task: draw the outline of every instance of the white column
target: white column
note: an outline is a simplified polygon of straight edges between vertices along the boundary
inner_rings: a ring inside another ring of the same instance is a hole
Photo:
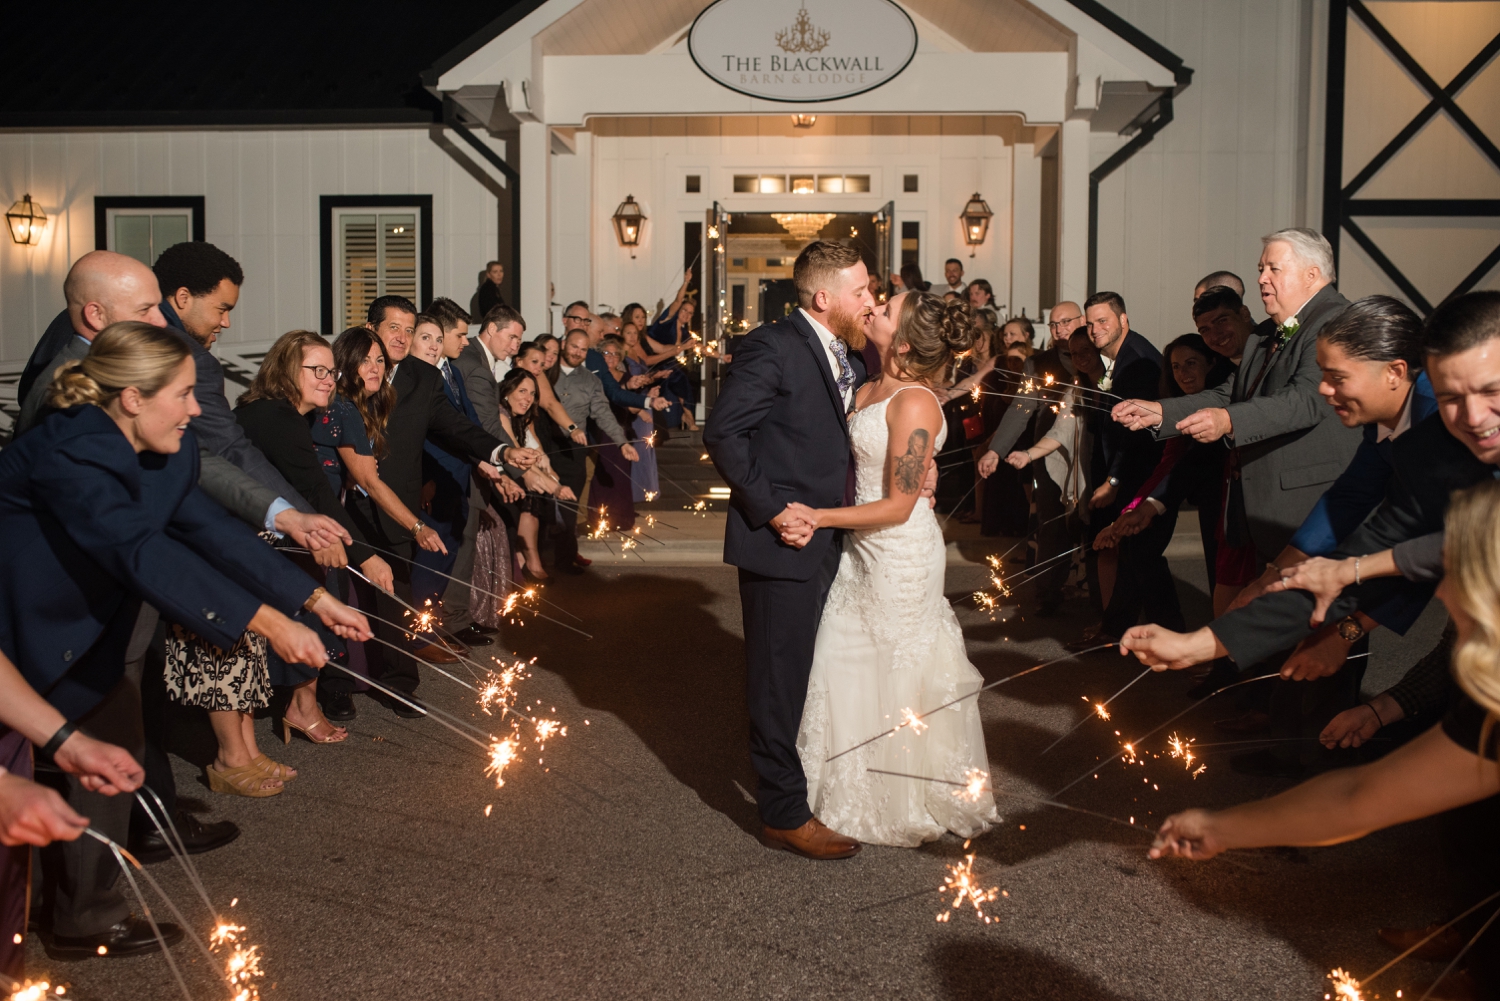
[[[1088,263],[1088,219],[1090,152],[1090,122],[1085,119],[1069,119],[1062,124],[1059,140],[1059,279],[1058,300],[1082,303],[1087,295]]]
[[[520,224],[521,240],[518,256],[521,268],[520,307],[531,335],[549,330],[550,274],[550,139],[546,125],[538,122],[521,122],[519,129],[521,190]]]
[[[1012,268],[1010,299],[1010,315],[1019,316],[1024,309],[1026,317],[1039,317],[1040,277],[1040,245],[1042,160],[1036,156],[1033,144],[1017,144],[1014,148],[1012,206],[1013,215],[1011,256]],[[1038,344],[1045,344],[1045,339],[1038,336]]]

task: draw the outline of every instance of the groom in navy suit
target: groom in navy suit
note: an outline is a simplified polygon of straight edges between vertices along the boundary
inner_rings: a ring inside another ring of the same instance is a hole
[[[802,250],[793,274],[800,307],[784,319],[755,328],[741,343],[705,430],[704,443],[719,473],[732,488],[725,540],[725,562],[738,567],[748,672],[748,707],[751,725],[751,757],[759,777],[758,796],[765,845],[817,859],[847,858],[860,850],[859,842],[835,833],[812,816],[796,744],[823,604],[838,568],[842,544],[837,530],[811,531],[786,509],[793,500],[815,508],[839,506],[851,502],[851,458],[847,416],[866,371],[860,354],[866,321],[874,306],[866,267],[855,249],[818,240]]]

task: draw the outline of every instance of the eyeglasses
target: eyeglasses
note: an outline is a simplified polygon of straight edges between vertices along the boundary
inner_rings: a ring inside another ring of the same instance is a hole
[[[302,368],[313,373],[317,381],[323,381],[330,378],[337,378],[341,373],[336,370],[321,365],[313,366],[303,365]]]
[[[589,317],[585,316],[569,315],[565,314],[563,319],[578,322],[588,322]]]
[[[1049,321],[1048,326],[1051,330],[1056,330],[1068,325],[1083,320],[1082,316],[1067,318],[1060,320]]]

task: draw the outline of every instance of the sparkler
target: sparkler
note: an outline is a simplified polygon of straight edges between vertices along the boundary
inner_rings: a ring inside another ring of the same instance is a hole
[[[1434,929],[1430,933],[1360,981],[1340,969],[1333,970],[1328,977],[1338,987],[1340,977],[1349,982],[1356,991],[1363,990],[1374,980],[1416,952],[1433,939],[1488,904],[1500,899],[1500,891],[1496,891],[1460,914]],[[1485,933],[1500,914],[1498,909],[1451,961],[1419,1001],[1424,1001],[1474,944]],[[1337,994],[1338,1001],[1355,1001],[1362,996],[1357,994]],[[1333,995],[1324,995],[1327,999]]]
[[[1095,647],[1069,653],[1015,673],[983,686],[970,693],[960,696],[921,714],[915,714],[892,729],[883,731],[830,757],[825,761],[830,762],[839,758],[886,736],[893,736],[903,728],[969,698],[975,698],[983,692],[997,687],[1052,665],[1113,647],[1116,643],[1108,643]]]
[[[981,889],[973,872],[974,854],[967,854],[961,863],[950,865],[939,893],[955,893],[950,909],[956,910],[962,907],[966,899],[972,905],[978,918],[988,925],[996,919],[985,913],[984,905],[995,900],[998,895],[998,888]],[[949,919],[952,911],[943,911],[937,915],[936,921],[946,923]]]
[[[1341,968],[1336,968],[1327,975],[1327,979],[1332,982],[1332,992],[1325,995],[1325,999],[1336,998],[1340,1001],[1363,1001],[1360,982]]]
[[[1146,740],[1175,722],[1183,716],[1224,692],[1240,686],[1280,676],[1273,672],[1224,686],[1173,716],[1138,739],[1124,745],[1133,756],[1134,750]],[[1108,761],[1094,766],[1052,794],[1054,799],[1084,779],[1099,772],[1103,768],[1115,761],[1123,758],[1127,752],[1123,750]]]
[[[461,579],[434,569],[430,567],[423,567],[426,571],[435,574],[448,580],[458,582],[500,602],[504,601],[505,596],[475,586],[469,581]],[[413,566],[417,565],[416,561],[396,553],[371,545],[370,548],[377,553],[397,559]],[[581,618],[558,605],[542,597],[540,600],[576,621],[583,622]],[[524,591],[529,590],[514,582],[506,580],[505,584],[508,588],[518,591]],[[285,551],[308,553],[306,549],[289,548]],[[358,575],[358,571],[351,565],[345,568]],[[539,613],[534,613],[551,621],[557,621]],[[583,634],[591,638],[590,634]],[[557,623],[566,626],[565,623]],[[364,579],[369,580],[360,575]]]
[[[65,996],[67,987],[60,984],[54,987],[47,981],[33,981],[29,979],[23,984],[0,973],[0,989],[5,990],[6,1001],[41,1001],[48,998]]]
[[[430,568],[425,568],[437,575],[473,587],[473,589],[494,599],[503,607],[508,596],[503,596],[474,586],[467,581],[463,581],[459,579]],[[532,607],[528,607],[533,616],[541,618],[577,633],[588,639],[593,639],[591,634],[545,614]],[[387,591],[380,587],[354,567],[351,565],[344,568],[384,594],[402,604],[409,609],[412,608],[391,591]],[[507,585],[522,594],[522,600],[530,600],[539,597],[535,588],[523,588],[507,580]],[[560,611],[581,622],[580,618],[564,609],[559,608]],[[368,617],[375,617],[363,610],[359,610]],[[457,653],[452,647],[444,646],[451,652]],[[548,601],[549,606],[557,607],[554,603]],[[415,561],[406,561],[415,566]],[[395,628],[406,629],[399,625]],[[398,556],[399,559],[405,559]],[[545,601],[547,599],[538,599]]]
[[[997,607],[999,598],[1010,597],[1015,590],[1046,572],[1049,565],[1072,555],[1084,547],[1078,546],[1065,552],[1057,554],[1035,564],[1021,575],[1019,580],[1007,582],[1001,570],[1001,558],[989,557],[991,569],[990,576],[990,586],[996,590],[996,595],[992,597],[982,590],[974,592],[972,597],[978,607],[992,613]]]
[[[1200,766],[1195,772],[1192,767],[1196,757],[1192,750],[1193,740],[1182,741],[1175,732],[1168,739],[1171,758],[1182,759],[1187,770],[1191,772],[1194,779],[1206,769],[1206,765]]]

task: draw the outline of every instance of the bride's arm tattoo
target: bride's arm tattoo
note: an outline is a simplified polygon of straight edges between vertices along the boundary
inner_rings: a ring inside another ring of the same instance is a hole
[[[925,429],[919,428],[911,432],[906,453],[896,458],[893,469],[895,482],[903,493],[915,493],[920,490],[924,477],[926,454],[929,438],[929,434]]]

